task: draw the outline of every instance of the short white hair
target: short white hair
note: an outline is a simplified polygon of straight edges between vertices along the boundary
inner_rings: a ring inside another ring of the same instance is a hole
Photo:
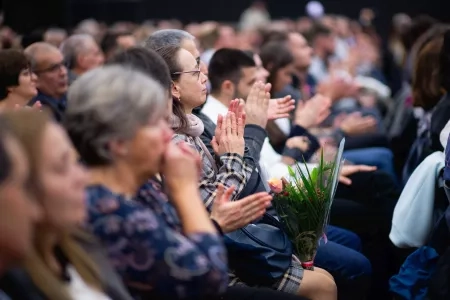
[[[91,45],[96,44],[96,42],[92,36],[88,34],[75,34],[66,39],[60,46],[60,50],[62,53],[67,66],[70,69],[76,67],[77,59],[78,55],[84,51],[86,51],[90,44]]]
[[[164,30],[159,30],[150,35],[150,36],[144,43],[144,47],[155,50],[163,47],[172,46],[181,47],[182,42],[185,40],[195,40],[195,37],[191,34],[183,30],[175,29],[162,29]]]
[[[165,116],[167,108],[167,92],[159,83],[145,74],[131,68],[117,65],[110,65],[91,70],[79,77],[71,86],[68,93],[68,103],[65,115],[65,127],[83,161],[89,166],[107,165],[113,162],[113,157],[109,150],[108,145],[111,140],[118,139],[126,140],[133,138],[138,129],[149,122]]]

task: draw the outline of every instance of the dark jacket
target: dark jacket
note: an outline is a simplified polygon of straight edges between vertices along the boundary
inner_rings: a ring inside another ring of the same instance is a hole
[[[440,139],[440,134],[449,120],[450,120],[450,94],[445,94],[435,107],[431,116],[430,130],[431,146],[431,151],[442,151],[444,150],[441,144]]]
[[[54,118],[57,122],[61,122],[63,118],[66,109],[67,103],[67,99],[65,94],[61,99],[56,99],[50,96],[46,95],[39,91],[37,96],[34,97],[28,104],[29,106],[33,106],[38,100],[40,102],[43,108],[49,110],[52,114]]]
[[[113,300],[133,300],[124,286],[121,279],[117,275],[115,271],[110,264],[101,246],[94,240],[78,239],[81,245],[89,255],[91,259],[95,262],[100,272],[101,280],[104,287],[104,292]],[[8,271],[0,280],[0,289],[13,300],[48,300],[35,285],[24,269],[19,268],[15,268]]]

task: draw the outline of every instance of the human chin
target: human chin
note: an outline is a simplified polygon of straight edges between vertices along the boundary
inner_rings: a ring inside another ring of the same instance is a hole
[[[37,89],[35,88],[37,87],[31,87],[30,90],[30,97],[35,97],[38,93]]]
[[[200,96],[201,101],[200,105],[201,105],[206,102],[207,97],[207,93],[202,93],[201,98]]]

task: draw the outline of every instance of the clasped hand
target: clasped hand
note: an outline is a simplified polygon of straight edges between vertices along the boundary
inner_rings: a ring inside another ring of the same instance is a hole
[[[240,100],[236,99],[231,101],[228,113],[224,116],[220,115],[218,117],[215,135],[211,142],[214,151],[216,155],[220,156],[226,153],[234,153],[244,156],[245,147],[244,132],[246,116],[244,109],[244,104]]]

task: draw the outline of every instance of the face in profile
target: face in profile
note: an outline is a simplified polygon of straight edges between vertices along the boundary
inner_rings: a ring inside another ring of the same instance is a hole
[[[87,174],[85,169],[78,163],[77,158],[68,137],[62,127],[56,124],[51,122],[45,128],[42,139],[42,148],[40,160],[38,168],[39,186],[40,192],[39,197],[45,216],[45,222],[50,226],[60,229],[68,229],[84,222],[86,217],[85,192],[85,187],[87,183]]]
[[[200,64],[191,53],[184,49],[180,49],[177,54],[178,58],[177,60],[181,69],[179,78],[174,86],[173,94],[175,98],[180,98],[183,105],[192,109],[201,105],[206,101],[207,91],[206,83],[208,79],[200,69]]]
[[[100,66],[104,63],[104,57],[103,53],[97,44],[93,39],[86,47],[86,51],[78,57],[78,63],[83,69],[87,71]]]
[[[288,64],[288,65],[281,68],[276,71],[275,79],[273,85],[273,91],[276,92],[280,91],[284,88],[292,83],[292,77],[294,66],[293,64]]]
[[[28,161],[23,150],[17,141],[11,137],[5,137],[3,142],[6,150],[6,155],[11,163],[11,168],[9,173],[4,181],[0,183],[0,259],[2,264],[7,263],[12,263],[22,258],[32,246],[33,225],[41,218],[41,212],[28,189],[29,173]]]
[[[19,85],[9,88],[10,93],[12,93],[19,96],[24,99],[27,99],[27,101],[31,100],[33,97],[37,95],[37,86],[36,88],[37,81],[37,77],[35,73],[34,73],[29,69],[25,69],[20,72],[18,81]],[[23,103],[24,106],[27,103]]]
[[[38,77],[37,85],[39,90],[46,94],[55,97],[60,97],[66,93],[68,89],[68,82],[67,69],[64,63],[63,56],[59,50],[55,49],[47,52],[41,55],[38,59],[38,66],[36,70]]]
[[[125,146],[128,150],[124,156],[126,161],[142,178],[144,180],[161,172],[162,165],[164,161],[164,155],[172,138],[173,132],[167,121],[167,115],[163,114],[154,118],[149,119],[148,123],[138,129],[132,140],[128,141]]]
[[[235,89],[234,94],[232,98],[239,98],[246,99],[248,96],[252,87],[256,81],[257,79],[257,67],[245,67],[241,69],[241,77],[237,85],[235,85]]]
[[[289,48],[294,58],[294,62],[295,68],[302,70],[309,68],[312,59],[313,53],[313,49],[309,45],[306,39],[301,35],[297,33],[289,33]]]

